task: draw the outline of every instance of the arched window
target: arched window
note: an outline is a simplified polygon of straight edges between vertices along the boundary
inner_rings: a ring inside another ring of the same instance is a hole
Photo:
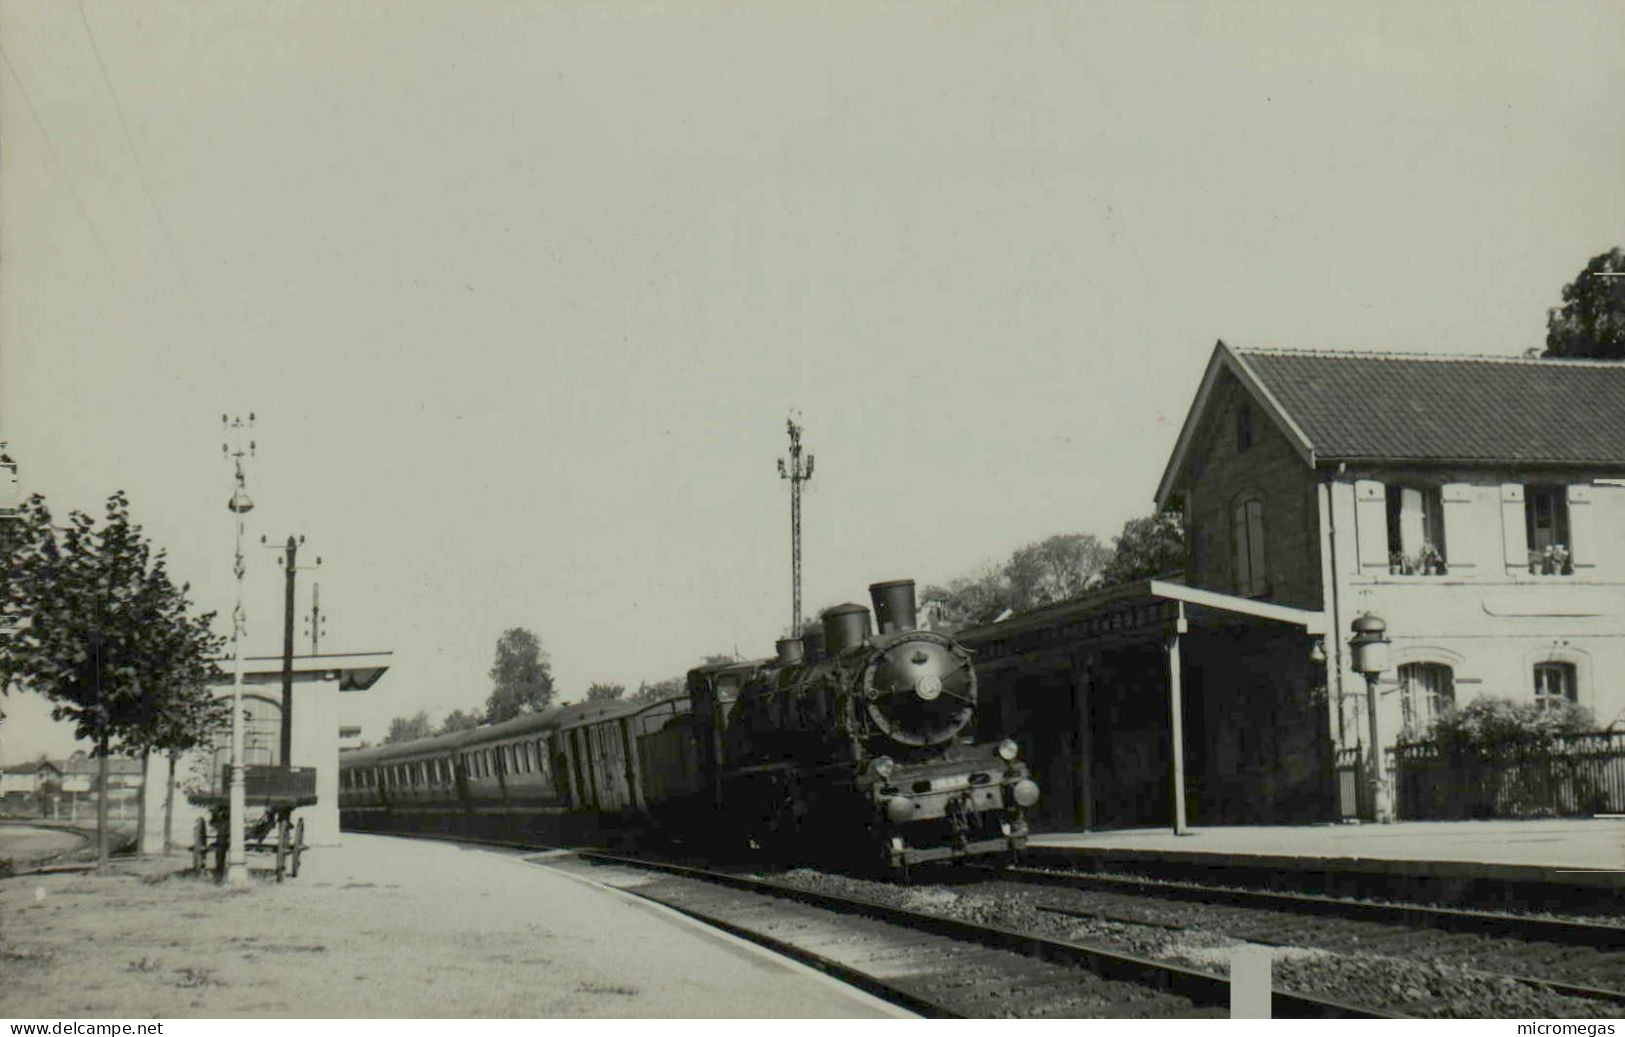
[[[1267,588],[1262,498],[1252,493],[1237,499],[1232,512],[1232,541],[1236,594],[1243,596],[1262,594]]]
[[[1569,662],[1541,662],[1533,667],[1535,702],[1540,709],[1555,708],[1565,703],[1577,703],[1576,665]]]
[[[1419,662],[1400,665],[1398,672],[1402,693],[1401,704],[1405,733],[1417,736],[1426,731],[1443,712],[1453,706],[1455,701],[1453,671],[1449,665],[1435,662]]]

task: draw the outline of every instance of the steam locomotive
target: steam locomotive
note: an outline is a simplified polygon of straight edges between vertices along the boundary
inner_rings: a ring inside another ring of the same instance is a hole
[[[786,860],[807,861],[839,856],[904,870],[917,862],[1019,852],[1027,840],[1024,812],[1041,794],[1012,739],[977,744],[972,736],[978,682],[969,650],[943,634],[917,628],[913,580],[898,580],[870,586],[878,633],[871,632],[869,609],[852,603],[828,609],[811,638],[780,640],[775,658],[700,666],[687,674],[686,694],[656,703],[588,703],[555,709],[466,732],[345,753],[340,760],[340,809],[347,829],[439,831],[568,842],[659,838],[697,845],[751,845]]]

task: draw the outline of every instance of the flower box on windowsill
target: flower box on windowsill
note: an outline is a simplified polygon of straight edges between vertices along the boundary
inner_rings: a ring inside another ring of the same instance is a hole
[[[1528,567],[1530,575],[1572,575],[1574,570],[1570,554],[1564,545],[1553,545],[1538,551],[1529,551]]]
[[[1445,560],[1439,552],[1431,546],[1427,546],[1415,556],[1407,557],[1398,552],[1391,553],[1389,567],[1390,575],[1401,576],[1441,576],[1449,574]]]

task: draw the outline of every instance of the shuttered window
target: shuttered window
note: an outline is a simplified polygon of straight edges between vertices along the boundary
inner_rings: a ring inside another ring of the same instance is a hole
[[[1445,533],[1444,510],[1441,492],[1438,487],[1388,486],[1386,490],[1387,514],[1387,530],[1390,572],[1414,575],[1429,575],[1442,574],[1445,568]]]
[[[1232,534],[1236,593],[1245,597],[1263,593],[1267,587],[1262,500],[1255,495],[1237,501],[1233,511]]]

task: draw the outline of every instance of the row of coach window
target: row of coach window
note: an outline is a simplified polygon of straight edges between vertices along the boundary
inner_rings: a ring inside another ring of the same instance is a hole
[[[539,739],[470,751],[461,754],[468,777],[473,780],[493,778],[499,773],[516,774],[536,773],[545,776],[550,774],[546,739]],[[448,784],[454,781],[450,759],[439,758],[428,760],[347,770],[343,775],[344,788],[401,788]]]

